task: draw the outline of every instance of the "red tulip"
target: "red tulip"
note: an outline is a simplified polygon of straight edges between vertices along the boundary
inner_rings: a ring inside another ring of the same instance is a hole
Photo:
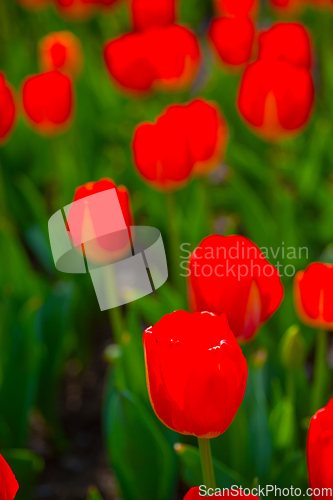
[[[78,21],[85,20],[95,13],[99,10],[108,8],[113,6],[119,0],[54,0],[58,11],[60,15],[67,19],[72,20]]]
[[[326,330],[331,330],[333,326],[333,288],[332,284],[333,276],[333,265],[318,263],[312,263],[307,267],[305,271],[299,271],[296,275],[294,281],[294,300],[297,313],[301,320],[306,324],[314,328],[318,328]]]
[[[39,132],[46,135],[51,135],[60,133],[69,126],[72,117],[73,107],[73,92],[71,79],[66,75],[54,70],[28,77],[25,81],[22,88],[22,99],[25,112],[29,123]]]
[[[118,186],[110,179],[106,178],[96,182],[91,182],[77,188],[73,201],[68,214],[67,223],[74,246],[80,246],[84,241],[84,246],[85,254],[89,261],[99,264],[106,264],[119,259],[128,251],[130,244],[128,229],[133,223],[132,211],[128,191],[124,186]],[[75,203],[82,199],[92,195],[106,191],[115,188],[121,211],[121,213],[117,210],[114,214],[105,212],[105,202],[89,204]],[[110,228],[110,224],[115,228],[112,232]],[[123,230],[124,224],[127,229]]]
[[[331,399],[327,406],[321,409],[312,417],[309,428],[307,440],[307,459],[309,480],[310,486],[313,491],[313,499],[317,499],[321,500],[325,498],[331,497],[329,489],[333,489],[333,464],[332,460],[333,452],[333,399]]]
[[[220,317],[208,312],[190,314],[184,311],[177,311],[164,317],[156,324],[146,329],[143,336],[145,356],[147,385],[152,406],[159,419],[168,427],[178,432],[204,438],[213,438],[225,432],[233,420],[242,401],[246,387],[247,375],[247,366],[246,361],[224,315]]]
[[[69,31],[63,31],[59,32],[50,33],[39,42],[39,57],[41,69],[44,71],[55,69],[56,70],[60,70],[69,74],[74,77],[78,76],[82,69],[83,60],[82,47],[80,40],[75,35]]]
[[[0,453],[0,500],[13,500],[19,488],[18,483],[11,469]]]
[[[172,89],[181,89],[189,86],[194,78],[200,61],[200,51],[197,39],[191,31],[184,27],[177,25],[172,25],[165,28],[154,28],[140,33],[129,33],[107,43],[104,50],[104,55],[107,68],[111,76],[123,89],[140,92],[147,92],[153,88]]]
[[[215,6],[217,12],[227,16],[247,16],[253,14],[257,11],[258,5],[258,0],[215,0]]]
[[[233,18],[221,17],[213,20],[210,26],[208,34],[212,47],[220,60],[227,65],[234,66],[239,66],[248,62],[251,57],[255,35],[255,31],[253,23],[249,17],[237,17]]]
[[[250,500],[259,500],[259,497],[250,494],[246,494],[241,490],[237,490],[235,489],[231,490],[227,490],[224,488],[215,488],[215,494],[210,494],[213,492],[209,491],[209,498],[234,497],[245,497]],[[194,487],[189,490],[185,496],[183,500],[200,500],[207,497],[204,496],[206,490],[208,494],[208,488],[202,487]]]
[[[139,31],[148,29],[148,28],[156,26],[167,26],[175,22],[176,12],[176,0],[132,0],[131,5],[131,10],[134,29]]]
[[[250,126],[254,132],[266,139],[274,141],[300,133],[308,123],[314,103],[314,86],[311,74],[308,70],[302,67],[296,67],[286,62],[274,60],[270,61],[260,60],[249,65],[244,72],[240,86],[238,97],[238,108],[241,115]]]
[[[4,143],[8,137],[13,128],[15,120],[16,114],[16,108],[13,91],[11,86],[5,79],[5,75],[0,72],[0,145]]]
[[[224,151],[227,138],[227,128],[220,111],[216,105],[197,98],[187,105],[178,105],[170,106],[157,120],[155,124],[145,123],[141,124],[136,128],[132,145],[133,149],[134,163],[142,177],[156,188],[165,191],[172,190],[183,187],[189,180],[191,174],[202,175],[208,172],[218,164]]]
[[[194,165],[192,173],[197,176],[206,174],[210,171],[222,160],[226,146],[227,140],[227,125],[218,106],[212,102],[208,102],[202,99],[197,99],[186,105],[186,128],[190,152]]]
[[[262,326],[272,315],[280,305],[283,295],[283,287],[277,270],[264,257],[259,248],[246,238],[242,236],[225,236],[214,235],[205,238],[191,255],[188,272],[188,290],[190,307],[192,311],[211,311],[217,314],[225,313],[230,326],[238,341],[245,342],[252,340]]]
[[[295,66],[311,69],[312,63],[312,48],[309,34],[306,28],[301,23],[281,23],[275,24],[269,29],[261,33],[259,37],[259,59],[271,61],[275,59],[289,63]]]

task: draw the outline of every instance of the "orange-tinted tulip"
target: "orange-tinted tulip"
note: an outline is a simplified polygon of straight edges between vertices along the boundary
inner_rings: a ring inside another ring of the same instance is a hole
[[[294,281],[294,300],[297,313],[301,320],[306,324],[314,328],[329,330],[333,329],[333,265],[318,263],[313,263],[308,266],[305,271],[299,271],[296,275]]]
[[[176,0],[131,0],[131,6],[132,20],[134,29],[140,31],[156,26],[167,26],[175,22],[176,12]]]
[[[183,434],[192,435],[202,438],[213,438],[225,432],[234,418],[243,399],[247,378],[247,366],[246,361],[224,315],[218,316],[208,312],[190,314],[184,311],[177,311],[164,317],[156,324],[146,329],[143,335],[147,384],[151,404],[158,418],[168,427]]]
[[[307,459],[309,480],[310,486],[313,491],[313,499],[317,499],[321,500],[325,498],[331,498],[329,489],[333,489],[333,464],[332,460],[333,452],[333,399],[331,399],[327,406],[321,409],[312,417],[309,428],[307,442]]]
[[[189,181],[191,174],[198,175],[206,174],[219,163],[225,148],[227,137],[227,126],[217,105],[200,99],[197,99],[186,105],[176,105],[168,107],[164,113],[158,118],[155,124],[145,123],[139,125],[134,133],[133,150],[134,162],[141,176],[156,188],[165,191],[181,188]]]
[[[265,59],[254,62],[245,69],[240,86],[238,97],[238,109],[241,115],[254,132],[268,140],[274,141],[295,135],[301,132],[308,123],[314,103],[314,86],[311,74],[308,70],[302,67],[296,67],[286,62],[275,60],[269,61]]]
[[[0,500],[13,500],[19,488],[18,483],[11,469],[0,453]]]
[[[53,69],[62,71],[67,73],[74,77],[78,76],[82,69],[83,60],[82,47],[80,40],[75,35],[69,31],[62,31],[48,34],[39,42],[39,59],[41,68],[44,72]]]
[[[84,242],[84,249],[86,257],[92,262],[99,264],[106,264],[118,259],[128,251],[130,244],[128,231],[118,231],[98,236],[97,235],[103,233],[103,229],[106,225],[105,217],[112,218],[112,214],[105,214],[105,208],[104,204],[94,204],[89,206],[74,203],[83,198],[115,188],[121,210],[121,212],[127,228],[133,225],[133,220],[129,194],[127,190],[124,186],[118,186],[110,179],[106,178],[96,182],[91,182],[77,188],[75,194],[67,219],[68,228],[75,246],[80,246],[82,241]],[[119,221],[116,221],[116,225],[119,226]]]
[[[61,132],[69,126],[72,117],[73,107],[73,91],[71,79],[67,75],[55,70],[28,77],[25,81],[22,88],[22,99],[25,112],[28,120],[32,127],[42,134],[49,135],[57,134]]]
[[[208,492],[208,488],[203,485],[200,487],[194,487],[189,490],[185,496],[183,500],[200,500],[207,497],[204,496],[206,492],[209,493],[209,498],[217,498],[226,497],[230,498],[235,497],[245,497],[250,500],[259,500],[259,497],[249,494],[245,495],[243,491],[235,489],[231,490],[226,490],[226,488],[220,488],[220,491],[218,491],[218,487],[215,491],[216,494],[211,494],[211,491]]]
[[[215,52],[220,60],[225,64],[229,66],[239,66],[248,62],[251,57],[255,35],[255,31],[253,23],[251,19],[247,17],[237,17],[233,18],[221,17],[213,20],[209,29],[209,40]]]
[[[193,32],[182,26],[172,25],[165,28],[153,28],[143,32],[131,33],[122,36],[107,43],[104,50],[104,56],[107,68],[114,81],[118,83],[123,89],[139,92],[146,92],[154,88],[171,89],[181,89],[189,86],[193,80],[197,71],[200,60],[200,50],[197,39]]]
[[[188,290],[190,307],[192,311],[211,311],[217,314],[225,313],[230,326],[238,341],[245,342],[252,340],[262,326],[272,315],[280,305],[283,295],[283,287],[277,269],[268,262],[258,247],[245,237],[241,236],[225,236],[214,235],[205,238],[191,256],[188,271]]]
[[[5,79],[5,75],[0,72],[0,145],[4,143],[8,137],[13,128],[15,121],[16,113],[16,109],[13,91],[9,83]]]
[[[300,23],[281,23],[274,24],[270,29],[263,32],[259,35],[259,59],[271,61],[275,59],[289,63],[295,66],[311,69],[312,63],[312,48],[309,34],[306,28]]]
[[[215,0],[215,6],[217,12],[227,16],[247,16],[255,13],[258,7],[258,0]]]

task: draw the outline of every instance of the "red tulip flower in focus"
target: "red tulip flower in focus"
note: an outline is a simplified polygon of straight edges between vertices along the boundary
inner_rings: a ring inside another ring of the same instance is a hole
[[[250,500],[259,500],[259,497],[249,494],[245,494],[240,490],[232,489],[234,490],[226,490],[225,488],[217,489],[215,490],[217,494],[209,494],[209,498],[234,497],[245,497]],[[203,496],[207,488],[203,488],[200,491],[200,487],[193,487],[188,491],[183,500],[200,500],[207,497]]]
[[[134,30],[141,31],[156,26],[167,26],[175,22],[176,14],[176,0],[131,0],[131,10]]]
[[[318,263],[312,263],[307,267],[305,271],[299,271],[296,275],[294,281],[294,297],[295,307],[298,315],[303,322],[310,327],[328,330],[333,329],[333,265]]]
[[[14,126],[16,114],[16,108],[13,91],[9,83],[5,79],[5,75],[0,72],[0,145],[5,142]]]
[[[115,188],[121,210],[121,212],[127,228],[133,225],[133,220],[131,206],[128,191],[124,186],[118,186],[110,179],[106,178],[96,182],[91,182],[77,188],[74,198],[67,217],[68,230],[70,231],[74,246],[81,246],[81,242],[84,241],[84,248],[85,254],[88,260],[94,263],[101,264],[106,264],[118,259],[129,251],[130,242],[128,231],[121,231],[96,237],[101,227],[105,227],[105,217],[112,218],[112,213],[105,215],[105,209],[103,204],[99,205],[86,206],[81,203],[75,203],[83,198]]]
[[[238,17],[243,17],[252,15],[256,13],[258,6],[258,0],[215,0],[215,7],[217,12],[223,15],[233,17],[233,16]]]
[[[193,314],[183,311],[177,311],[164,317],[156,324],[146,329],[143,336],[145,356],[147,384],[151,403],[158,418],[168,427],[183,434],[193,435],[199,438],[213,438],[225,432],[234,418],[243,399],[247,378],[247,366],[246,361],[224,315],[219,316],[206,312]]]
[[[19,488],[18,483],[11,469],[0,453],[0,500],[13,500]]]
[[[227,17],[221,17],[213,20],[210,26],[208,34],[209,40],[217,56],[221,62],[228,66],[235,67],[240,66],[246,63],[250,60],[252,53],[255,36],[255,31],[253,21],[248,17],[235,17],[231,18]]]
[[[133,151],[134,163],[141,176],[154,187],[164,192],[181,188],[189,181],[191,175],[204,175],[218,164],[224,151],[227,138],[227,127],[220,111],[216,105],[198,98],[187,105],[178,105],[170,106],[157,120],[155,124],[147,123],[141,124],[136,128],[132,145]]]
[[[58,70],[67,73],[73,77],[77,77],[80,73],[82,69],[83,61],[82,46],[80,41],[74,34],[69,31],[62,31],[48,34],[39,42],[39,56],[40,66],[43,71],[53,70]]]
[[[310,118],[314,101],[314,86],[311,74],[308,70],[302,67],[296,67],[288,63],[276,60],[258,60],[247,67],[243,75],[238,96],[238,108],[241,115],[253,131],[267,140],[274,141],[297,135],[305,128]]]
[[[325,488],[332,488],[333,484],[333,464],[332,460],[333,452],[333,399],[331,399],[327,406],[321,409],[312,417],[309,428],[307,440],[307,459],[309,480],[310,486],[313,491],[313,499],[317,499],[321,500],[330,497],[329,492],[325,493]]]
[[[259,36],[259,59],[270,61],[274,59],[292,64],[294,66],[303,67],[310,70],[312,65],[312,47],[309,33],[305,27],[300,23],[284,23],[280,22],[275,24],[269,29],[263,32]]]
[[[154,28],[141,32],[130,33],[110,41],[105,45],[104,56],[107,69],[114,81],[124,90],[138,92],[148,92],[153,89],[179,90],[188,87],[192,82],[196,74],[200,61],[201,55],[199,45],[195,34],[187,28],[177,25],[171,25],[167,27]]]
[[[22,88],[22,98],[24,110],[28,120],[32,127],[36,129],[39,133],[46,135],[55,135],[65,130],[70,124],[73,112],[73,91],[71,79],[66,75],[58,71],[53,70],[36,75],[28,77],[25,81]]]
[[[192,311],[203,311],[208,310],[218,314],[225,313],[231,329],[239,342],[247,342],[252,340],[262,326],[278,308],[283,298],[283,287],[277,269],[266,260],[260,249],[244,236],[227,236],[214,235],[205,238],[191,255],[188,272],[188,289],[190,306]]]

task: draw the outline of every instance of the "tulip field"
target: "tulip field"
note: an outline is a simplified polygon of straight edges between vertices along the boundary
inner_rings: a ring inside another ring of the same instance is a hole
[[[322,500],[333,495],[333,0],[0,0],[0,500],[197,500],[202,497],[247,497],[251,499],[303,497]]]

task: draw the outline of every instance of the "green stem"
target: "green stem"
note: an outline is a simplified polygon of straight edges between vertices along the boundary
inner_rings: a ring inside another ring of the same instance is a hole
[[[215,475],[214,470],[211,451],[210,440],[205,438],[198,438],[199,449],[200,453],[201,463],[203,478],[203,482],[207,489],[211,488],[215,489],[216,487]]]
[[[119,345],[121,345],[122,341],[122,336],[125,331],[123,318],[121,310],[121,307],[115,307],[113,308],[108,310],[110,323],[111,327],[114,337],[115,342]]]
[[[168,220],[167,223],[169,234],[169,246],[171,257],[171,278],[174,284],[177,288],[181,288],[181,282],[179,266],[179,258],[180,246],[178,229],[178,224],[177,209],[175,201],[174,193],[170,192],[166,193],[167,211],[167,216]]]
[[[324,330],[317,331],[316,340],[316,349],[314,367],[313,387],[312,394],[312,414],[319,410],[323,406],[325,402],[325,398],[327,367],[328,334],[328,332]]]

